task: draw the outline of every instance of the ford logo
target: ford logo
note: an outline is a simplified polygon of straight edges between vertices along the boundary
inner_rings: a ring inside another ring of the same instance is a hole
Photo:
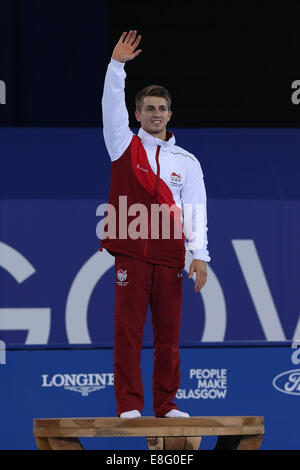
[[[300,395],[300,369],[295,369],[297,370],[292,370],[284,372],[276,376],[273,380],[273,385],[278,391],[289,394],[294,395]]]

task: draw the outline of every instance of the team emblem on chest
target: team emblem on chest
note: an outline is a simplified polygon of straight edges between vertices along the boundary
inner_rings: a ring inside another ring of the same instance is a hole
[[[180,187],[182,184],[182,178],[179,172],[179,174],[175,173],[177,172],[172,172],[170,175],[170,184],[174,186]]]
[[[124,286],[128,284],[128,282],[124,282],[127,278],[127,270],[121,269],[122,268],[118,269],[117,274],[118,281],[117,282],[116,281],[117,285],[121,285]]]

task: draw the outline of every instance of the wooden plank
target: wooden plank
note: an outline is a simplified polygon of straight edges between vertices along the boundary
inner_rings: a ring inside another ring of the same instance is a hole
[[[264,433],[264,416],[196,416],[187,418],[166,418],[144,417],[133,419],[122,419],[114,417],[88,418],[35,418],[33,431],[38,449],[45,450],[83,450],[78,437],[146,437],[149,449],[154,450],[194,450],[200,448],[201,436],[212,435],[217,435],[218,439],[215,450],[254,450],[260,447]]]
[[[182,437],[173,438],[151,437],[146,438],[148,445],[149,450],[198,450],[201,442],[201,437],[186,437],[182,438]]]
[[[186,438],[184,437],[178,437],[172,438],[168,437],[164,437],[164,450],[184,450],[185,448],[185,444]]]
[[[97,428],[93,430],[93,437],[108,436],[130,437],[147,436],[174,436],[172,437],[181,436],[190,436],[213,435],[243,434],[260,434],[264,432],[263,427],[259,426],[240,426],[208,427],[200,426],[168,427],[155,427],[141,428],[129,427],[118,428]],[[87,430],[88,434],[91,430]]]
[[[164,438],[162,437],[148,437],[146,438],[149,450],[163,450],[164,448]]]
[[[185,446],[184,450],[198,450],[200,446],[202,438],[203,437],[186,437]]]
[[[48,438],[49,444],[52,450],[83,450],[83,448],[78,439],[79,438],[56,438],[50,437],[52,438]]]
[[[90,437],[105,436],[162,436],[161,429],[163,428],[164,435],[178,436],[178,428],[185,430],[183,435],[190,436],[225,434],[232,434],[232,428],[237,427],[235,434],[259,434],[264,432],[263,425],[264,421],[264,417],[243,417],[239,416],[231,417],[201,417],[179,418],[165,418],[145,417],[134,419],[122,419],[113,417],[103,418],[66,418],[34,419],[34,435],[38,437],[73,436]],[[220,426],[224,432],[219,432]],[[201,432],[198,430],[201,426]]]
[[[48,441],[48,438],[36,437],[35,436],[35,440],[38,450],[51,450],[51,447]]]
[[[241,436],[241,439],[239,444],[236,450],[258,450],[262,442],[264,436],[263,434],[259,434],[257,435],[245,436]]]
[[[146,427],[154,424],[160,426],[168,426],[172,427],[174,424],[187,425],[200,425],[213,426],[217,424],[222,426],[231,425],[255,425],[264,424],[264,416],[217,416],[213,417],[199,416],[194,416],[187,418],[166,418],[144,417],[134,419],[134,425],[138,427]],[[52,418],[34,419],[34,425],[38,426],[57,427],[70,427],[110,426],[108,427],[117,426],[117,427],[126,426],[127,421],[133,421],[132,419],[122,419],[115,417],[102,417],[100,418]]]
[[[127,426],[115,427],[96,427],[84,428],[74,427],[62,428],[60,427],[48,429],[47,427],[34,427],[34,437],[139,437],[143,436],[152,437],[163,437],[168,436],[172,437],[187,436],[222,435],[239,435],[264,434],[264,427],[260,425],[258,426],[189,426],[165,427],[161,426],[137,427],[127,423]]]

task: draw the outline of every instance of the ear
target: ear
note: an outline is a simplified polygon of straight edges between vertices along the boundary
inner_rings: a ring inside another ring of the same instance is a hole
[[[140,122],[140,112],[136,110],[135,112],[135,116],[137,121]]]
[[[169,111],[168,122],[170,121],[172,115],[172,111]]]

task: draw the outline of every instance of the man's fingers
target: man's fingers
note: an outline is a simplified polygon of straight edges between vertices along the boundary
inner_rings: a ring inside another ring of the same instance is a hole
[[[132,47],[135,40],[137,31],[135,30],[134,30],[132,35],[131,37],[130,44]]]
[[[141,53],[139,52],[142,52],[142,49],[138,50],[134,53],[134,58]]]
[[[132,45],[133,48],[135,49],[139,44],[141,40],[141,36],[140,34]]]
[[[191,264],[189,270],[188,278],[192,278],[193,277],[193,273],[196,272],[196,277],[194,285],[194,291],[197,292],[203,287],[206,282],[207,276],[207,272],[205,262],[204,262],[200,260],[194,260]]]
[[[129,45],[131,42],[132,36],[134,35],[134,31],[132,30],[130,30],[126,39],[126,41]]]
[[[196,292],[200,289],[201,281],[201,273],[202,272],[198,271],[196,273],[196,279],[194,287],[194,289]]]
[[[194,289],[197,293],[203,287],[206,282],[207,278],[207,273],[204,271],[200,271],[196,273],[198,274],[197,275],[196,280],[194,287]]]
[[[199,291],[205,284],[207,279],[207,272],[203,272],[201,282],[201,283]]]
[[[127,34],[127,32],[123,32],[119,40],[119,42],[122,42],[123,44],[123,41]]]
[[[121,35],[119,40],[112,54],[112,58],[121,62],[125,62],[129,61],[133,59],[142,52],[142,49],[135,51],[139,44],[141,39],[141,35],[137,36],[137,30],[130,30],[128,34],[125,30]]]

